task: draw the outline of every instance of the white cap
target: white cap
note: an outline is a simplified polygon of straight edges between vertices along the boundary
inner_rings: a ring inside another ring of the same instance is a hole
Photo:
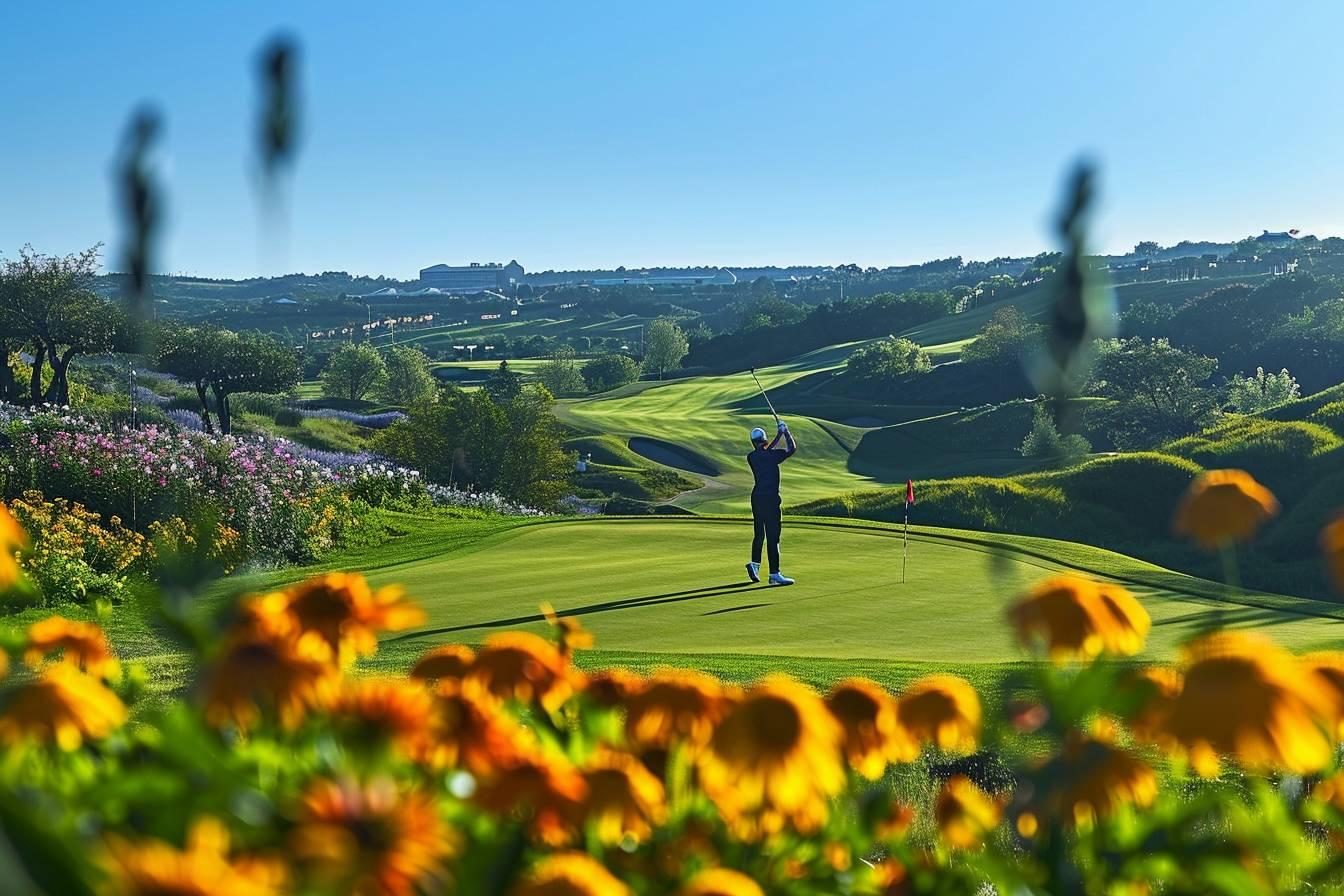
[[[750,438],[752,443],[755,444],[759,442],[766,441],[767,437],[765,431],[759,427],[751,429]]]

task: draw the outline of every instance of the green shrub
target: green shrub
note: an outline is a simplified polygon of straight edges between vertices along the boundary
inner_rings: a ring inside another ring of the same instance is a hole
[[[302,425],[305,418],[299,410],[291,407],[281,407],[273,416],[274,422],[278,425],[288,427],[297,427]]]

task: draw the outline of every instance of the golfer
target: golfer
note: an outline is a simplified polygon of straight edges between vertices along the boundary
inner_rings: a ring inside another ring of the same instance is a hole
[[[780,494],[780,465],[796,452],[796,444],[786,424],[781,421],[778,425],[776,438],[768,444],[764,429],[755,428],[749,433],[754,449],[746,456],[756,481],[751,496],[754,531],[751,560],[745,567],[752,582],[759,582],[762,548],[763,544],[767,545],[770,570],[769,583],[773,585],[791,585],[795,581],[781,574],[779,546],[782,526],[782,502]],[[787,449],[776,448],[782,438]]]

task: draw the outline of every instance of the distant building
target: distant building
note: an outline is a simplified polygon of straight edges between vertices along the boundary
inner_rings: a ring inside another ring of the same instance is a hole
[[[436,265],[420,270],[420,281],[426,287],[436,288],[446,293],[459,294],[470,294],[493,290],[512,292],[524,277],[524,268],[514,260],[506,265],[473,263],[465,266]]]
[[[1292,230],[1285,232],[1270,232],[1265,229],[1260,236],[1254,237],[1255,242],[1269,246],[1286,246],[1295,243],[1297,238],[1298,230]]]

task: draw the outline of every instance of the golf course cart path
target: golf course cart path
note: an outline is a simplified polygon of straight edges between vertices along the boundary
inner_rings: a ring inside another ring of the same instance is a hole
[[[677,517],[535,522],[489,536],[471,548],[376,570],[370,577],[376,584],[401,583],[429,614],[425,626],[387,638],[388,647],[422,650],[445,642],[477,643],[502,629],[548,630],[537,606],[547,600],[562,614],[581,617],[602,650],[665,655],[753,655],[958,664],[1011,662],[1022,658],[1003,615],[1009,603],[1029,585],[1064,570],[1081,570],[1127,584],[1155,620],[1147,657],[1170,657],[1184,640],[1217,617],[1225,625],[1265,628],[1280,642],[1303,650],[1344,646],[1343,609],[1330,604],[1276,595],[1232,595],[1214,584],[1105,551],[1065,542],[922,528],[912,529],[905,583],[901,583],[902,539],[896,527],[803,519],[786,521],[783,543],[784,571],[799,580],[794,587],[771,587],[748,583],[743,567],[751,532],[749,520]]]

